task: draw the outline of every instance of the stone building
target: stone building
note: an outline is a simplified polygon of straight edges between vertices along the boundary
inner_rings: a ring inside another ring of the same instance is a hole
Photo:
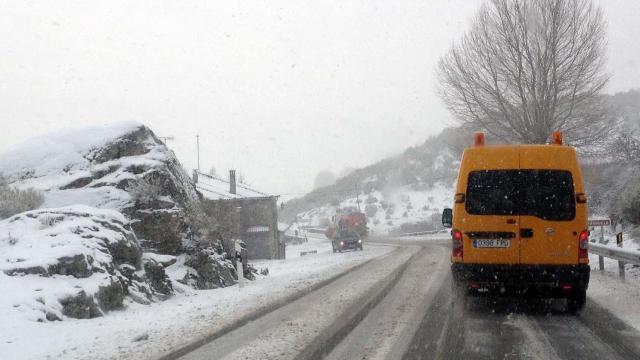
[[[195,171],[193,177],[197,190],[203,195],[205,211],[208,215],[214,217],[220,226],[226,230],[227,239],[238,238],[244,241],[247,246],[248,259],[285,259],[285,246],[278,230],[278,213],[277,204],[278,196],[270,195],[260,192],[236,181],[235,171],[231,169],[229,180]]]

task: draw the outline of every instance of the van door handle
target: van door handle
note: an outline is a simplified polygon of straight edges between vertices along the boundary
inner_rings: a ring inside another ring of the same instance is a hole
[[[516,220],[514,219],[507,219],[506,222],[508,224],[516,224]]]
[[[522,228],[524,229],[520,229],[520,237],[523,238],[531,238],[534,236],[534,232],[533,229],[527,228]]]

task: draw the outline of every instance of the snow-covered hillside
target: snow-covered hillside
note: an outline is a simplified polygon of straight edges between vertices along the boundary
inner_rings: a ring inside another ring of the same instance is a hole
[[[311,226],[324,226],[328,220],[340,209],[357,209],[359,200],[360,210],[366,214],[368,221],[368,226],[372,234],[384,234],[401,231],[408,232],[419,229],[423,229],[433,223],[437,224],[440,220],[442,209],[451,206],[453,184],[436,183],[433,187],[426,190],[414,190],[408,185],[384,192],[377,190],[372,191],[368,194],[362,194],[360,198],[353,197],[344,200],[337,205],[328,204],[299,214],[298,221]]]
[[[439,224],[442,209],[451,206],[461,151],[470,138],[461,129],[447,129],[438,136],[428,139],[423,145],[406,150],[403,154],[357,170],[345,177],[338,180],[335,185],[319,189],[299,199],[295,199],[286,203],[283,215],[306,225],[325,226],[338,209],[358,209],[358,203],[361,210],[367,215],[369,228],[376,234],[383,234],[395,232],[410,232],[431,229]]]

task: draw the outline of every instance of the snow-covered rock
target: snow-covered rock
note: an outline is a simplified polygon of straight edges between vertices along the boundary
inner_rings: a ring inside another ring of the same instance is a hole
[[[146,126],[135,122],[120,123],[67,130],[30,140],[10,148],[0,156],[0,172],[9,184],[21,188],[31,188],[42,191],[46,197],[44,207],[57,207],[78,204],[119,210],[129,214],[141,207],[158,207],[171,208],[175,205],[186,206],[199,201],[198,193],[172,151],[167,148]],[[157,185],[159,193],[155,203],[136,203],[139,199],[133,194],[141,185]]]
[[[10,295],[16,298],[16,307],[22,307],[21,311],[31,312],[31,317],[37,320],[58,320],[67,316],[77,318],[88,318],[100,316],[106,311],[122,308],[125,295],[129,293],[131,284],[119,269],[124,268],[138,269],[142,252],[136,237],[122,214],[112,210],[102,210],[85,206],[36,210],[22,213],[0,222],[0,271],[11,278],[5,281],[17,284]],[[145,286],[139,281],[140,288]]]
[[[235,283],[235,273],[225,255],[220,238],[209,236],[214,219],[205,219],[200,206],[201,195],[176,157],[146,126],[133,121],[66,130],[33,139],[12,147],[0,155],[0,172],[9,186],[21,189],[35,189],[44,195],[44,203],[38,210],[17,215],[1,223],[0,236],[4,248],[0,271],[11,281],[37,282],[41,288],[56,288],[55,295],[48,300],[45,313],[52,319],[67,317],[93,317],[113,308],[122,307],[124,297],[141,304],[165,299],[174,294],[174,281],[182,281],[195,287],[209,288],[226,286]],[[80,314],[70,314],[72,304],[64,305],[68,296],[76,297]],[[107,295],[101,295],[100,289],[106,286],[113,290]],[[203,250],[212,256],[201,257]],[[177,273],[184,273],[181,277],[173,277]]]

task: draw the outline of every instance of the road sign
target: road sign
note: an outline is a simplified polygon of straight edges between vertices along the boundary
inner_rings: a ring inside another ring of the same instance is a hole
[[[588,225],[589,227],[602,226],[610,226],[611,224],[611,223],[610,219],[591,219],[593,220],[588,220]]]
[[[623,245],[623,233],[621,232],[616,234],[616,243],[618,247],[622,247]]]

